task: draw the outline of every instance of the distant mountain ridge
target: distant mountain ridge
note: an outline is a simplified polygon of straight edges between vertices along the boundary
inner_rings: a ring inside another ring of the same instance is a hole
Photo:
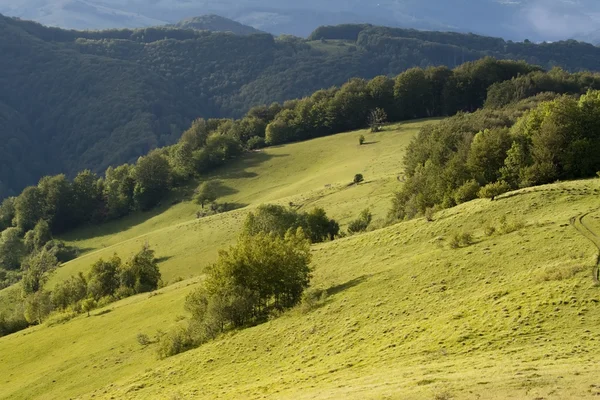
[[[247,25],[242,24],[236,21],[216,15],[211,14],[202,16],[185,19],[175,24],[169,26],[176,28],[185,29],[206,30],[216,32],[229,32],[240,35],[246,35],[264,33],[264,32]]]
[[[540,44],[512,42],[493,37],[359,25],[328,26],[317,29],[308,40],[287,36],[276,38],[269,34],[238,35],[164,26],[132,30],[76,31],[45,27],[37,23],[0,16],[0,176],[0,198],[18,193],[24,186],[35,183],[41,176],[63,172],[71,175],[84,169],[102,172],[106,167],[133,161],[153,148],[174,143],[195,118],[228,118],[241,116],[252,106],[300,98],[321,89],[343,84],[353,78],[372,78],[378,75],[396,75],[410,67],[440,65],[453,68],[464,62],[480,59],[486,56],[522,60],[548,68],[558,65],[570,70],[597,69],[600,64],[600,48],[577,42],[563,42]]]
[[[118,0],[0,0],[0,13],[40,22],[47,25],[80,30],[91,29],[134,28],[173,24],[183,19],[199,15],[216,14],[276,35],[287,34],[305,37],[319,26],[349,23],[366,23],[395,27],[462,32],[501,37],[509,40],[553,41],[575,38],[583,38],[600,28],[600,3],[594,0],[405,0],[379,0],[375,2],[368,0],[331,0],[327,1],[307,0],[300,3],[282,0],[130,0],[126,2]]]

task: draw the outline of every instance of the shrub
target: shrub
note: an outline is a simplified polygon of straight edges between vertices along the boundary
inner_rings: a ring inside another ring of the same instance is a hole
[[[226,329],[239,327],[264,321],[272,314],[292,307],[299,303],[311,277],[309,241],[305,237],[303,230],[299,228],[295,233],[289,232],[282,238],[273,234],[259,233],[254,236],[242,235],[236,246],[220,253],[218,262],[208,269],[208,276],[204,285],[187,296],[185,308],[193,316],[190,328],[195,341],[200,342],[211,339]]]
[[[154,255],[154,251],[150,249],[146,243],[142,249],[135,255],[121,268],[120,275],[120,280],[121,286],[132,289],[136,293],[143,293],[152,291],[157,289],[161,278],[161,274],[158,266],[158,262]]]
[[[148,346],[148,345],[153,343],[152,341],[147,334],[139,333],[136,338],[138,342],[141,346]]]
[[[354,184],[358,184],[364,181],[364,176],[361,174],[356,174],[354,177],[353,182]]]
[[[451,238],[449,244],[451,248],[455,249],[463,247],[467,247],[473,243],[473,235],[467,232],[462,232],[464,233],[455,233]]]
[[[365,141],[365,137],[364,135],[360,135],[359,140],[359,145],[363,145]]]
[[[8,335],[19,331],[27,328],[29,325],[23,314],[22,309],[17,309],[10,315],[0,312],[0,337]]]
[[[430,207],[426,209],[424,214],[425,218],[428,222],[432,222],[436,210],[432,207]]]
[[[334,220],[328,218],[324,209],[320,208],[316,208],[307,213],[301,213],[291,208],[286,208],[279,205],[260,205],[255,213],[249,213],[244,224],[243,234],[252,236],[260,233],[275,234],[283,238],[288,230],[297,230],[300,226],[308,238],[313,243],[317,243],[322,242],[328,239],[332,240],[339,235],[339,224]]]
[[[167,333],[161,336],[160,336],[157,349],[157,354],[160,359],[172,356],[194,348],[196,346],[196,342],[190,334],[190,331],[185,327],[181,326],[177,326]]]
[[[480,185],[474,180],[469,180],[455,191],[454,196],[455,204],[459,204],[467,202],[477,198],[478,194],[481,189]]]
[[[494,226],[487,224],[489,225],[484,226],[484,232],[486,236],[492,236],[496,232],[496,228]]]
[[[498,182],[491,183],[485,186],[480,190],[478,194],[480,198],[488,198],[494,200],[494,198],[511,190],[510,186],[507,182],[503,181],[496,181]]]
[[[26,320],[31,324],[41,324],[48,316],[52,310],[52,304],[50,296],[50,293],[43,290],[39,291],[29,295],[25,300],[25,306],[24,315]]]
[[[304,314],[309,312],[319,307],[325,303],[328,294],[326,290],[318,288],[310,288],[304,292],[301,303],[299,307],[300,312]]]
[[[90,298],[86,299],[81,303],[82,307],[82,311],[86,313],[87,313],[88,318],[90,316],[90,312],[97,307],[97,303],[93,298]]]
[[[257,136],[253,136],[255,137],[250,138],[247,143],[247,148],[250,150],[255,150],[260,149],[266,147],[266,143],[264,138]]]
[[[500,224],[499,231],[504,234],[507,234],[515,232],[525,227],[525,223],[524,222],[520,220],[516,220],[509,222],[506,217],[507,216],[503,216],[500,220]]]
[[[363,210],[358,218],[350,223],[348,227],[348,232],[352,234],[366,231],[370,224],[372,220],[372,215],[368,208]]]
[[[50,327],[53,326],[63,324],[75,318],[79,314],[75,311],[70,310],[72,311],[57,312],[50,314],[50,315],[45,322],[46,325]]]

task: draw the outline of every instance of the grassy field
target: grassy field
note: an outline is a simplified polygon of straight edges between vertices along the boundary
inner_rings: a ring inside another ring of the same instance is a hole
[[[218,181],[221,195],[219,202],[228,202],[244,207],[235,211],[200,219],[195,218],[201,207],[190,200],[192,190],[183,190],[178,195],[182,202],[148,214],[139,214],[111,223],[74,232],[62,239],[86,251],[82,257],[64,265],[53,277],[51,284],[63,280],[80,271],[85,271],[100,257],[109,258],[115,251],[123,258],[137,252],[146,240],[157,252],[157,256],[163,259],[161,270],[166,281],[198,275],[206,265],[214,261],[219,249],[234,242],[248,211],[261,204],[269,202],[284,204],[291,202],[307,210],[317,206],[322,207],[343,226],[356,217],[364,207],[369,207],[377,218],[383,218],[389,208],[391,195],[400,185],[397,178],[402,172],[402,160],[407,144],[422,125],[436,121],[424,121],[389,126],[384,132],[373,134],[364,131],[347,133],[284,146],[270,148],[249,155],[206,178]],[[348,187],[357,172],[365,176],[365,183],[358,186]],[[366,135],[368,144],[360,146],[357,139],[362,134]]]
[[[199,277],[178,283],[150,295],[135,296],[58,326],[40,326],[0,339],[0,398],[91,399],[285,398],[414,399],[541,399],[598,398],[600,391],[600,289],[592,277],[599,250],[592,237],[600,232],[600,180],[559,183],[510,193],[494,201],[478,200],[435,214],[433,223],[420,219],[313,247],[314,286],[328,290],[326,302],[309,313],[296,309],[260,326],[227,334],[195,350],[162,361],[156,358],[155,345],[141,346],[135,338],[140,333],[151,335],[182,322],[186,317],[183,307],[185,295],[197,285]],[[254,205],[267,201],[298,202],[330,206],[332,215],[348,220],[344,214],[369,204],[381,217],[401,164],[398,155],[412,134],[409,124],[392,133],[382,133],[378,144],[355,150],[372,152],[360,160],[341,161],[336,155],[313,157],[313,164],[281,164],[288,157],[295,158],[306,145],[305,158],[310,155],[309,141],[268,151],[287,155],[241,169],[256,176],[218,177],[233,189],[227,200]],[[186,262],[196,260],[195,266],[210,259],[205,242],[232,241],[234,237],[202,227],[204,220],[188,222],[195,208],[184,202],[121,233],[83,241],[90,250],[88,261],[105,252],[129,248],[146,230],[159,255],[173,255],[163,263],[179,273],[197,274],[201,267],[184,270]],[[235,234],[245,210],[214,217],[213,227]],[[349,152],[357,140],[354,133],[319,140],[337,140],[341,152]],[[474,243],[454,250],[449,243],[454,234],[471,233]],[[354,188],[342,188],[355,172],[363,172],[370,183]],[[397,135],[396,150],[387,135]],[[578,220],[590,230],[583,235]],[[490,226],[497,232],[488,235]]]

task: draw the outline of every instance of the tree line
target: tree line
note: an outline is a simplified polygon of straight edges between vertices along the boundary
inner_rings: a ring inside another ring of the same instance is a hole
[[[367,26],[345,26],[320,29],[308,40],[286,36],[276,38],[266,34],[243,36],[162,27],[81,32],[44,27],[38,24],[0,16],[0,47],[4,56],[0,61],[0,74],[5,77],[0,104],[0,199],[20,193],[25,186],[37,183],[41,176],[63,172],[70,178],[86,168],[100,175],[107,167],[125,163],[134,164],[138,157],[155,148],[172,145],[195,118],[240,118],[253,106],[309,96],[319,89],[340,86],[353,77],[370,79],[379,75],[391,77],[411,68],[442,65],[452,69],[465,62],[477,60],[490,55],[500,59],[525,60],[549,69],[557,65],[569,70],[596,69],[600,56],[598,49],[590,45],[574,42],[542,44],[504,42],[500,39],[452,33],[410,31]],[[453,106],[446,111],[451,116]],[[429,108],[440,107],[438,102]]]
[[[510,190],[564,180],[592,177],[600,170],[600,91],[591,90],[581,96],[561,95],[546,93],[497,109],[484,109],[469,115],[461,114],[443,121],[439,125],[424,127],[410,144],[405,157],[406,173],[408,177],[404,186],[395,196],[390,214],[395,219],[405,219],[425,214],[428,209],[450,207],[480,197],[492,199]],[[518,86],[519,78],[509,85]],[[489,92],[494,93],[498,87],[492,87]]]
[[[172,190],[202,176],[249,151],[268,146],[309,139],[365,127],[372,121],[373,110],[378,110],[391,121],[450,115],[459,112],[472,112],[484,106],[492,110],[505,104],[516,101],[529,94],[549,90],[560,93],[581,93],[590,88],[600,88],[600,79],[598,75],[587,73],[570,74],[558,69],[546,72],[525,63],[486,58],[475,62],[467,63],[453,70],[444,67],[416,68],[404,72],[394,78],[379,76],[371,80],[353,79],[340,87],[317,91],[310,97],[252,108],[242,119],[197,119],[182,135],[177,144],[157,149],[138,159],[136,163],[109,167],[102,177],[88,170],[79,173],[71,181],[64,175],[43,177],[37,185],[26,188],[19,196],[5,199],[0,207],[0,231],[15,228],[10,235],[9,244],[24,241],[27,234],[41,221],[46,221],[52,234],[59,234],[89,223],[99,223],[123,217],[134,211],[143,211],[151,209],[167,199]],[[18,269],[18,262],[14,258],[1,266],[5,271]],[[452,135],[459,135],[465,128],[460,124],[452,127]],[[456,123],[446,122],[436,129]],[[415,168],[411,166],[408,170],[413,175]],[[485,184],[483,179],[478,176],[478,182]],[[417,148],[410,151],[418,155]]]
[[[146,244],[141,250],[124,263],[116,254],[108,260],[101,259],[94,263],[87,274],[81,273],[57,284],[51,289],[47,289],[47,282],[54,271],[60,266],[60,262],[53,251],[43,247],[27,257],[22,266],[23,272],[20,297],[16,309],[9,315],[0,311],[0,337],[26,328],[31,325],[38,325],[52,317],[59,321],[64,321],[84,312],[88,313],[95,308],[105,306],[113,302],[136,294],[154,291],[161,285],[161,273],[153,250]]]

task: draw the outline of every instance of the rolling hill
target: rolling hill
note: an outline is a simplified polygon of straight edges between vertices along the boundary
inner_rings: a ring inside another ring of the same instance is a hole
[[[323,88],[340,85],[355,77],[370,78],[379,75],[395,75],[414,66],[445,65],[453,68],[464,62],[491,56],[503,59],[519,59],[548,68],[558,65],[573,71],[597,68],[600,52],[597,47],[573,41],[541,44],[507,42],[501,39],[459,34],[384,28],[367,25],[349,25],[322,28],[315,31],[309,40],[290,37],[275,38],[266,34],[242,36],[223,33],[161,27],[136,30],[72,31],[44,27],[35,23],[0,17],[0,81],[4,90],[0,94],[0,198],[17,194],[25,186],[36,183],[41,176],[63,172],[71,176],[84,169],[102,172],[109,166],[133,161],[153,148],[173,144],[196,117],[239,117],[253,106],[303,97]]]
[[[344,224],[368,205],[378,218],[386,214],[391,194],[401,186],[402,154],[419,127],[436,121],[397,124],[369,137],[369,145],[358,146],[358,131],[252,152],[238,162],[216,171],[213,177],[220,180],[224,200],[246,206],[235,211],[198,220],[185,192],[175,194],[182,202],[148,214],[133,215],[115,223],[73,232],[69,238],[89,251],[80,258],[61,267],[54,281],[87,268],[96,257],[131,253],[146,240],[155,248],[167,281],[196,276],[152,293],[131,297],[62,324],[37,326],[0,339],[0,397],[13,399],[112,398],[406,398],[424,399],[471,398],[595,398],[599,392],[595,382],[600,366],[596,344],[600,338],[599,287],[593,277],[599,250],[595,235],[600,234],[599,180],[564,182],[507,193],[493,201],[477,200],[436,213],[430,222],[423,218],[313,246],[314,287],[325,289],[327,296],[321,305],[311,310],[296,308],[265,324],[226,334],[200,348],[163,360],[156,360],[155,344],[141,346],[135,338],[142,333],[151,336],[185,320],[184,297],[196,287],[204,267],[216,257],[216,249],[234,241],[245,213],[264,202],[294,203],[306,209],[319,205]],[[472,235],[471,244],[453,249],[449,239],[462,232]],[[355,172],[363,172],[367,182],[357,186],[346,186]]]
[[[216,32],[229,32],[240,35],[247,35],[261,33],[265,33],[254,28],[229,19],[212,14],[213,15],[206,15],[198,17],[188,18],[170,26],[177,28],[184,29],[204,30]]]
[[[74,29],[136,28],[172,23],[191,16],[212,13],[224,16],[273,34],[291,34],[305,37],[318,26],[348,23],[366,23],[407,28],[445,30],[496,36],[514,40],[552,41],[579,37],[598,29],[598,3],[591,0],[584,0],[567,2],[560,0],[522,0],[518,1],[490,0],[469,1],[461,0],[442,1],[438,0],[414,1],[381,0],[375,3],[365,0],[344,1],[336,0],[326,2],[312,1],[297,2],[266,0],[224,1],[208,0],[191,0],[161,1],[131,0],[127,2],[110,0],[0,0],[0,13],[25,19],[31,19],[48,25]]]

